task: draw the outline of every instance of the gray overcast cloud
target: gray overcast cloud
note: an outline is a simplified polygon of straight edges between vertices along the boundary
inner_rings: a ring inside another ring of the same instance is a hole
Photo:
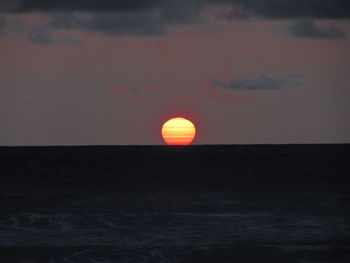
[[[290,74],[292,75],[281,76],[275,77],[263,75],[255,77],[240,77],[234,78],[226,82],[218,80],[213,81],[214,86],[226,89],[237,90],[255,90],[274,89],[278,89],[290,85],[297,85],[301,84],[301,76],[297,74]]]
[[[199,9],[209,5],[218,5],[223,4],[232,6],[233,10],[229,17],[238,17],[261,16],[267,18],[300,18],[331,19],[350,18],[350,1],[346,0],[335,0],[331,1],[327,0],[250,0],[200,0],[196,1],[192,0],[146,0],[140,1],[118,0],[62,0],[58,1],[26,0],[0,0],[0,11],[5,12],[21,13],[26,12],[48,12],[77,11],[100,12],[136,12],[154,9],[165,10],[169,7],[177,6],[174,11],[190,9],[190,10]]]

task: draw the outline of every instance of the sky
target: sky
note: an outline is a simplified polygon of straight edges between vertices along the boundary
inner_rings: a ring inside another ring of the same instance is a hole
[[[169,118],[178,116],[189,118],[198,127],[194,144],[345,143],[350,143],[350,39],[350,1],[346,0],[151,0],[138,1],[118,0],[0,0],[0,145],[143,145],[164,144],[160,134],[161,125]]]

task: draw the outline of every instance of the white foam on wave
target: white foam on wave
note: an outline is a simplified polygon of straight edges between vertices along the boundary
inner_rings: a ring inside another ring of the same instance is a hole
[[[254,214],[248,213],[238,213],[226,212],[224,213],[175,213],[175,215],[183,216],[187,216],[206,217],[266,217],[273,216],[273,214],[265,213]]]

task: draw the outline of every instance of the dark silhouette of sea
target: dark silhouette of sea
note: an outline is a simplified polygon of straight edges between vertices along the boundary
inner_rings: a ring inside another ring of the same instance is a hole
[[[63,262],[72,263],[127,263],[131,262],[192,263],[220,262],[239,263],[255,262],[264,263],[325,263],[350,262],[350,145],[212,145],[179,147],[173,146],[95,146],[69,147],[0,147],[0,262],[9,263]]]

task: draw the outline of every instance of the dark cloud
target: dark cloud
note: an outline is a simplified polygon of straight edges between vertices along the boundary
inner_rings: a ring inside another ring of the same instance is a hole
[[[231,18],[240,17],[260,16],[265,18],[278,19],[305,18],[330,19],[350,18],[350,1],[346,0],[212,0],[209,2],[217,3],[219,2],[232,4],[234,8],[230,14]]]
[[[0,36],[3,35],[7,34],[6,33],[7,27],[8,27],[8,23],[7,19],[3,16],[0,16]]]
[[[293,35],[302,38],[326,39],[339,39],[344,38],[344,34],[342,30],[334,24],[320,25],[316,25],[314,21],[307,20],[303,20],[294,23],[287,27],[288,32]]]
[[[164,35],[166,27],[165,27],[164,23],[160,23],[152,13],[145,12],[140,14],[130,13],[124,13],[92,14],[72,13],[60,14],[51,16],[51,20],[50,25],[55,29],[77,29],[97,32],[108,35]]]
[[[29,41],[33,43],[40,44],[49,44],[54,42],[54,38],[52,33],[48,28],[44,27],[35,27],[31,29],[31,30],[28,34]]]
[[[48,18],[52,27],[56,29],[78,29],[99,32],[108,35],[164,35],[169,27],[178,25],[195,23],[200,20],[200,10],[193,1],[189,1],[182,5],[178,5],[177,1],[166,1],[156,9],[144,10],[141,9],[134,12],[114,12],[102,13],[98,12],[88,13],[75,12],[65,13],[59,13],[51,14]]]
[[[139,1],[121,0],[45,0],[1,0],[0,8],[2,8],[2,10],[16,12],[46,12],[69,11],[82,11],[97,12],[104,11],[102,12],[116,11],[120,12],[127,11],[132,11],[143,10],[151,8],[162,2],[161,0],[143,0]]]
[[[0,15],[0,36],[4,36],[9,35],[15,33],[22,32],[24,31],[23,26],[21,19],[14,17],[7,17],[4,15]]]
[[[297,74],[274,77],[263,75],[255,77],[244,77],[234,78],[227,82],[216,80],[213,81],[213,85],[220,88],[232,90],[256,90],[275,89],[279,89],[285,86],[293,85],[297,85],[301,84],[301,76]]]
[[[38,24],[32,26],[28,26],[19,18],[15,16],[10,16],[0,15],[0,37],[4,37],[14,35],[20,33],[24,34],[28,41],[35,44],[43,44],[62,43],[70,45],[84,45],[79,39],[68,36],[63,37],[59,37],[55,36],[55,32],[51,27],[44,23]]]
[[[84,45],[84,43],[78,39],[77,38],[66,36],[68,37],[65,37],[63,38],[63,42],[66,44],[80,46]]]
[[[20,2],[19,0],[0,0],[0,12],[16,12],[17,9]]]
[[[346,0],[195,0],[144,0],[140,1],[124,0],[53,0],[49,1],[37,0],[0,0],[0,11],[5,12],[64,12],[77,11],[100,12],[134,12],[145,11],[155,9],[161,9],[165,6],[169,5],[176,6],[184,12],[189,5],[194,5],[199,9],[209,5],[218,5],[223,4],[234,8],[227,18],[231,18],[257,16],[268,18],[316,18],[320,19],[325,18],[332,18],[337,19],[350,17],[350,1]]]
[[[127,88],[128,92],[133,93],[140,93],[144,90],[141,88],[136,86],[132,86]]]
[[[346,0],[260,0],[138,0],[43,0],[0,0],[0,12],[14,14],[21,13],[38,12],[43,14],[47,17],[48,27],[58,30],[75,29],[96,32],[108,35],[165,35],[170,27],[181,25],[208,25],[208,30],[214,30],[209,25],[207,15],[212,6],[222,6],[221,11],[215,12],[216,18],[231,19],[241,19],[251,17],[260,17],[268,19],[331,19],[350,18],[350,1]],[[337,34],[336,27],[322,29],[320,35],[331,34]],[[292,27],[290,31],[296,35],[302,30]],[[0,30],[6,31],[6,25],[0,20]],[[309,32],[316,32],[315,28],[309,28]]]

